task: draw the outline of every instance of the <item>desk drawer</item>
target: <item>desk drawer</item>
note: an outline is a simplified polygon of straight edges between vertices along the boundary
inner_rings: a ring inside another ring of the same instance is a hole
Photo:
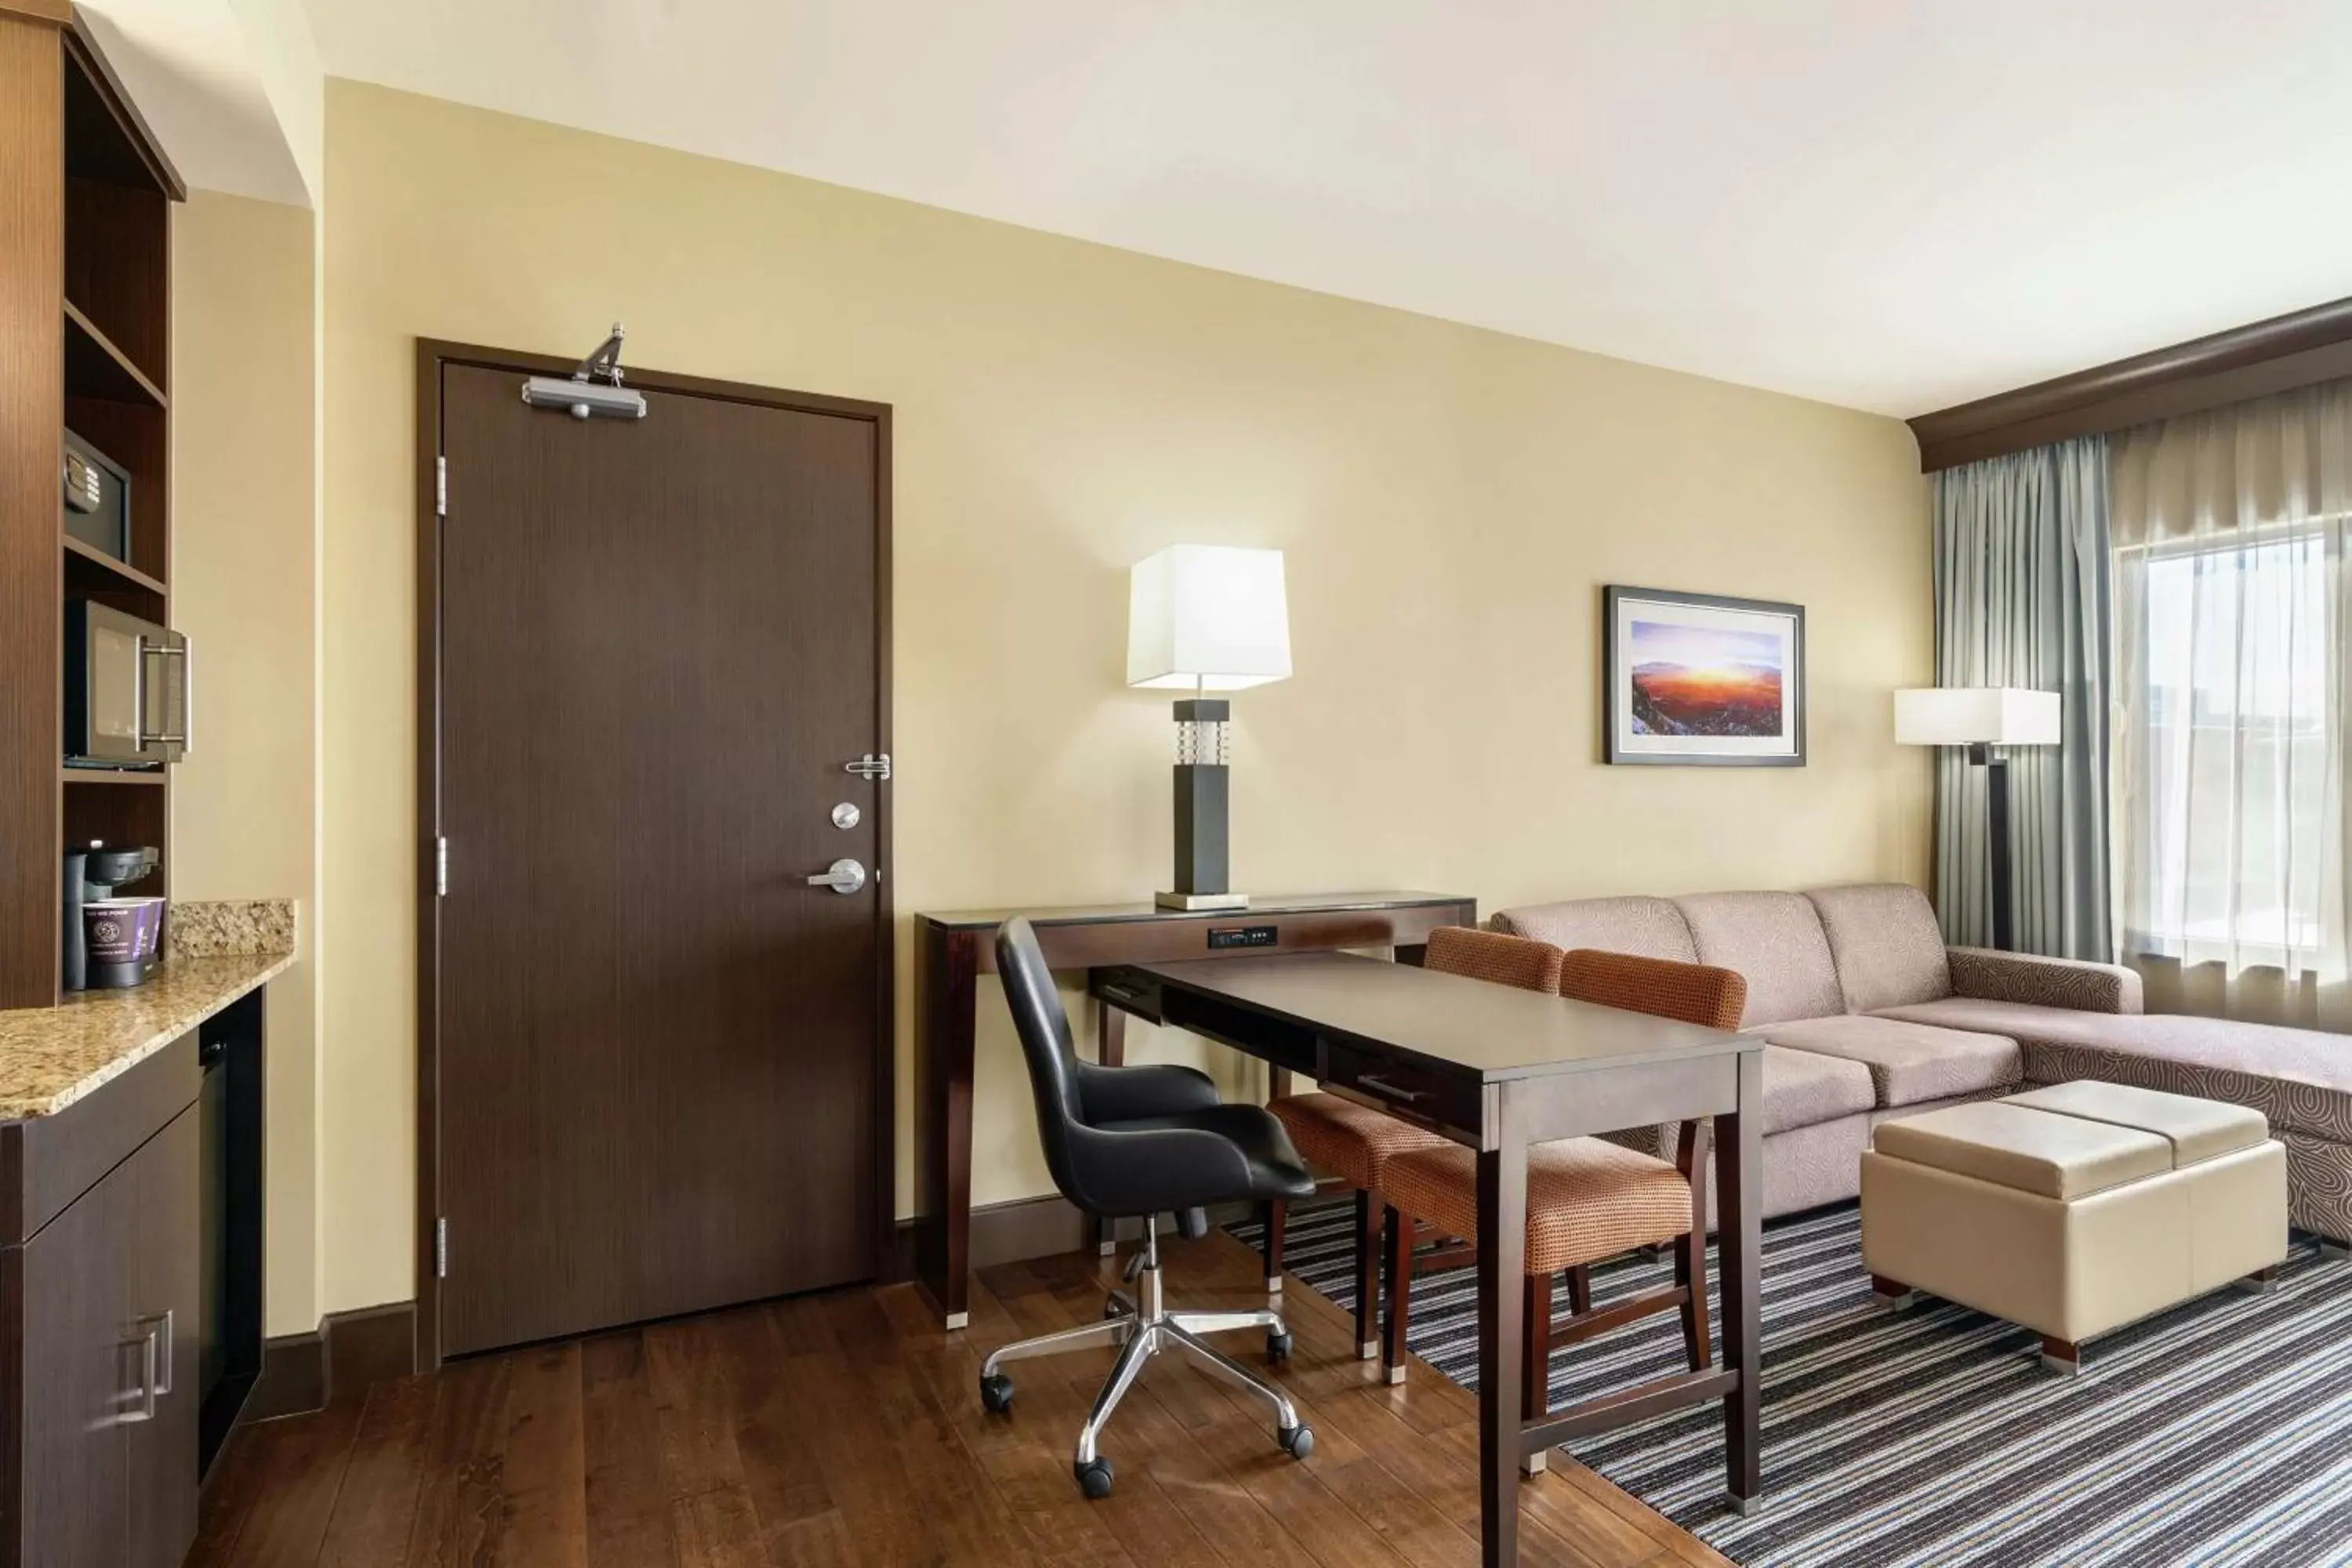
[[[1328,1045],[1323,1080],[1328,1085],[1345,1089],[1410,1121],[1477,1133],[1482,1124],[1480,1085],[1475,1082],[1339,1044]]]
[[[1087,991],[1091,997],[1128,1014],[1156,1025],[1166,1023],[1160,984],[1155,977],[1129,966],[1105,966],[1089,969]]]

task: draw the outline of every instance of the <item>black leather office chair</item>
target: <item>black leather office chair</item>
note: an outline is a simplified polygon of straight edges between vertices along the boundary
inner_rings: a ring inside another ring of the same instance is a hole
[[[1076,1055],[1066,1015],[1030,923],[1017,917],[1003,923],[996,941],[999,971],[1027,1061],[1048,1168],[1062,1195],[1097,1218],[1142,1217],[1144,1243],[1126,1271],[1137,1292],[1111,1291],[1105,1321],[1005,1345],[987,1358],[979,1381],[982,1403],[992,1413],[1008,1411],[1014,1391],[1000,1367],[1011,1360],[1097,1345],[1118,1345],[1121,1351],[1077,1438],[1073,1472],[1088,1498],[1102,1498],[1112,1489],[1112,1466],[1097,1449],[1101,1430],[1150,1358],[1164,1350],[1181,1351],[1201,1368],[1272,1403],[1280,1447],[1303,1460],[1314,1439],[1282,1391],[1205,1342],[1204,1334],[1252,1328],[1266,1330],[1269,1358],[1287,1357],[1291,1338],[1278,1310],[1171,1312],[1165,1310],[1156,1242],[1158,1215],[1174,1212],[1180,1234],[1195,1238],[1207,1229],[1206,1207],[1237,1201],[1298,1200],[1311,1195],[1316,1186],[1278,1121],[1256,1106],[1222,1103],[1205,1074],[1172,1064],[1105,1068]]]

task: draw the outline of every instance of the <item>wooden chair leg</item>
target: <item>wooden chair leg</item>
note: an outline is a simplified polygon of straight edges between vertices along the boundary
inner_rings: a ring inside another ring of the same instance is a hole
[[[1525,1279],[1521,1398],[1523,1419],[1539,1419],[1548,1413],[1551,1340],[1552,1278],[1548,1274],[1530,1274]],[[1526,1475],[1539,1475],[1547,1469],[1548,1450],[1539,1450],[1521,1458],[1520,1469]]]
[[[1385,1235],[1387,1254],[1387,1311],[1381,1332],[1381,1352],[1384,1381],[1393,1385],[1404,1382],[1410,1289],[1412,1268],[1413,1223],[1392,1205],[1385,1206]]]
[[[1592,1304],[1590,1266],[1578,1264],[1566,1270],[1570,1313],[1577,1316],[1591,1311]]]
[[[1530,1274],[1526,1279],[1524,1301],[1525,1341],[1522,1368],[1523,1379],[1522,1407],[1525,1417],[1532,1420],[1547,1414],[1553,1289],[1551,1276]]]
[[[1681,1309],[1687,1363],[1692,1372],[1705,1370],[1712,1362],[1708,1311],[1706,1253],[1706,1218],[1707,1121],[1695,1120],[1685,1122],[1677,1164],[1691,1184],[1692,1215],[1690,1229],[1675,1245],[1675,1279],[1688,1292]]]
[[[1284,1269],[1285,1235],[1286,1216],[1286,1203],[1279,1199],[1269,1201],[1266,1206],[1264,1246],[1265,1288],[1269,1294],[1281,1293]]]
[[[1359,1359],[1370,1360],[1379,1353],[1377,1331],[1381,1274],[1381,1225],[1386,1206],[1377,1192],[1360,1189],[1356,1194],[1356,1294],[1355,1324]]]

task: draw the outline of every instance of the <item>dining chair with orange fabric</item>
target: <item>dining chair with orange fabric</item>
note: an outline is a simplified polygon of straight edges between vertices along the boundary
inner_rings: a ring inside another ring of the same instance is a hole
[[[1356,1193],[1355,1268],[1358,1354],[1366,1360],[1380,1352],[1375,1329],[1380,1295],[1381,1226],[1386,1207],[1381,1177],[1389,1161],[1403,1152],[1453,1145],[1441,1136],[1335,1094],[1314,1092],[1276,1098],[1266,1108],[1281,1120],[1298,1152],[1309,1166],[1337,1178]],[[1559,949],[1540,941],[1466,928],[1441,928],[1430,933],[1423,965],[1427,969],[1542,992],[1556,991],[1563,954]],[[1264,1243],[1265,1284],[1270,1293],[1281,1290],[1287,1205],[1267,1205]]]
[[[1548,1410],[1550,1352],[1654,1313],[1679,1308],[1688,1365],[1696,1373],[1711,1363],[1706,1276],[1707,1122],[1685,1121],[1674,1163],[1597,1138],[1576,1138],[1537,1145],[1528,1151],[1523,1409],[1531,1419]],[[1475,1238],[1477,1194],[1475,1154],[1449,1142],[1400,1153],[1384,1165],[1388,1312],[1381,1347],[1388,1381],[1402,1382],[1416,1222]],[[1737,1027],[1746,1002],[1745,978],[1727,969],[1579,949],[1564,956],[1558,989],[1562,996],[1726,1030]],[[1595,1310],[1582,1269],[1636,1248],[1662,1242],[1675,1246],[1674,1283]],[[1552,1278],[1564,1270],[1571,1273],[1571,1315],[1556,1326],[1552,1321]],[[1544,1468],[1539,1453],[1526,1461],[1530,1471]]]

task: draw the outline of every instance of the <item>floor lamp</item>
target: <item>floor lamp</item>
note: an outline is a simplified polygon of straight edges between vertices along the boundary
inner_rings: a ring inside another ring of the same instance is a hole
[[[2061,697],[2056,693],[2012,688],[1941,688],[1902,689],[1895,693],[1895,740],[1902,744],[1967,747],[1970,764],[1988,768],[1988,850],[1993,948],[2006,952],[2014,948],[2010,784],[2007,760],[1994,753],[1994,747],[2059,744],[2061,738]]]

